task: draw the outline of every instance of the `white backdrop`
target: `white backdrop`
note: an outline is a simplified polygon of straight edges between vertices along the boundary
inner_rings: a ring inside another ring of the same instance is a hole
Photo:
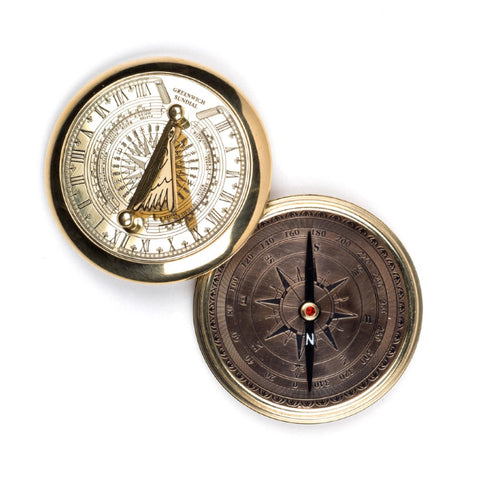
[[[0,337],[0,479],[60,479],[257,478],[407,478],[478,478],[479,378],[477,347],[480,328],[478,300],[478,176],[480,116],[480,7],[476,1],[409,1],[267,2],[242,0],[237,2],[85,1],[76,3],[53,1],[15,3],[2,12],[1,141],[3,220],[1,224],[2,271]],[[226,76],[246,94],[262,117],[271,143],[274,165],[271,198],[300,193],[318,193],[344,198],[369,210],[390,226],[404,243],[417,268],[423,290],[424,320],[419,346],[409,368],[391,392],[369,409],[348,419],[324,425],[302,426],[280,423],[250,411],[227,394],[210,373],[199,352],[192,324],[193,281],[164,286],[138,284],[115,278],[87,263],[68,243],[58,229],[46,201],[44,167],[47,142],[57,117],[77,90],[96,75],[120,62],[152,55],[169,55],[200,62]]]

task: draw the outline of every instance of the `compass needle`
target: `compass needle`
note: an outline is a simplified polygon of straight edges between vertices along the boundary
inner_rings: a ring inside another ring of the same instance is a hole
[[[316,344],[315,337],[315,321],[321,313],[320,306],[315,303],[315,284],[317,280],[317,274],[315,261],[313,253],[312,236],[309,230],[307,236],[305,267],[305,291],[304,302],[300,307],[300,314],[305,322],[305,354],[308,392],[312,390],[312,383],[315,355],[315,348]]]

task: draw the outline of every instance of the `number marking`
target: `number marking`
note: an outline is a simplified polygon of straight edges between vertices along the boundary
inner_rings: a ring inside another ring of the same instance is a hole
[[[235,178],[239,177],[240,173],[239,171],[227,170],[226,173],[226,178]]]
[[[104,107],[100,105],[99,105],[93,110],[103,119],[107,118],[106,117],[110,112],[109,110]]]
[[[87,199],[79,204],[78,203],[78,208],[81,209],[82,209],[92,204],[92,200],[89,198]]]
[[[127,95],[125,93],[122,89],[118,89],[117,91],[112,94],[113,98],[117,106],[118,107],[119,107],[125,103],[128,99]]]
[[[220,133],[227,130],[227,129],[231,128],[230,124],[228,120],[224,120],[224,121],[214,125],[217,131]]]
[[[141,239],[142,243],[142,245],[140,251],[140,252],[147,253],[149,252],[150,240],[151,239]]]
[[[213,224],[216,225],[220,222],[222,218],[219,212],[214,208],[213,208],[206,217],[207,220]]]
[[[201,240],[202,236],[199,232],[197,228],[198,227],[193,227],[189,229],[191,234],[193,237],[195,241],[197,241]]]
[[[91,139],[93,136],[94,132],[89,130],[84,129],[80,129],[80,132],[84,134],[87,138]]]
[[[232,202],[234,198],[233,194],[229,193],[229,192],[222,191],[219,197],[219,200],[229,203],[231,203]]]
[[[144,83],[140,83],[135,85],[135,91],[137,98],[145,97],[146,96],[151,94],[147,84],[145,81]]]
[[[76,175],[78,176],[74,176],[70,177],[70,182],[71,186],[77,186],[85,183],[85,179],[83,175]]]
[[[85,159],[85,150],[75,149],[73,149],[71,155],[71,161],[74,162],[83,163]]]

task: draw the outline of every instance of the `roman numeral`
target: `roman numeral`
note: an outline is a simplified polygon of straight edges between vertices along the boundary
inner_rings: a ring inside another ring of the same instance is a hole
[[[223,191],[222,191],[219,197],[219,200],[221,200],[225,202],[230,203],[233,201],[234,197],[231,193]]]
[[[84,135],[90,139],[93,137],[93,133],[95,132],[88,130],[84,129],[80,129],[80,132],[84,134]]]
[[[121,232],[117,230],[115,230],[114,236],[112,241],[115,247],[116,243],[117,245],[117,240],[120,238]]]
[[[137,98],[145,97],[146,96],[151,94],[147,83],[140,83],[135,85],[135,91]]]
[[[142,245],[140,251],[140,252],[147,253],[148,253],[150,244],[150,239],[142,239]]]
[[[202,236],[199,232],[197,228],[196,227],[194,228],[190,228],[190,232],[192,235],[195,241],[197,241],[201,240]]]
[[[120,247],[126,248],[126,246],[130,238],[130,235],[126,234],[125,234],[123,239],[120,245]]]
[[[239,171],[227,170],[226,173],[226,178],[235,178],[239,177],[240,172]]]
[[[120,89],[112,94],[113,98],[117,106],[118,107],[124,104],[128,99],[128,98],[124,91]]]
[[[72,187],[75,186],[77,186],[85,183],[85,179],[83,175],[79,175],[75,176],[71,176],[70,179],[70,183]]]
[[[98,223],[94,226],[94,229],[97,230],[98,228],[105,220],[104,218],[101,218]]]
[[[83,163],[85,158],[85,150],[75,149],[73,149],[71,155],[71,161],[74,162]]]
[[[99,105],[93,110],[103,119],[107,118],[105,117],[111,112],[108,110],[104,107],[100,105]]]
[[[206,217],[207,220],[213,224],[216,225],[220,222],[222,218],[219,212],[213,208]]]
[[[91,199],[89,198],[79,204],[78,203],[78,208],[81,209],[82,209],[88,206],[92,203]]]
[[[116,230],[115,231],[114,236],[112,240],[114,246],[117,246],[117,243],[123,235],[123,237],[121,241],[118,246],[121,247],[126,248],[126,246],[130,238],[130,235],[122,231]]]
[[[215,127],[219,133],[220,133],[230,128],[230,124],[228,120],[226,120],[218,124],[215,124]]]

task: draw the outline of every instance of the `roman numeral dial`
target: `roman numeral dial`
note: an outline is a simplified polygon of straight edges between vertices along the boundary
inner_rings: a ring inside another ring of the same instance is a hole
[[[224,80],[216,80],[210,85],[213,76],[186,63],[144,61],[101,78],[96,85],[84,93],[75,115],[59,137],[57,149],[52,157],[52,179],[59,184],[52,192],[62,192],[58,200],[65,205],[55,212],[65,211],[72,221],[72,227],[80,230],[79,242],[92,243],[103,252],[97,255],[110,270],[109,256],[117,259],[124,276],[130,276],[127,262],[133,263],[141,278],[159,278],[168,282],[170,277],[162,267],[156,272],[152,266],[174,263],[189,266],[181,260],[190,257],[200,259],[190,263],[195,272],[200,272],[204,263],[210,265],[229,251],[229,244],[244,233],[236,226],[249,202],[260,203],[266,199],[268,182],[263,182],[260,190],[252,195],[253,173],[263,172],[257,167],[260,159],[250,145],[257,137],[265,142],[264,131],[254,125],[260,122],[252,116],[253,130],[244,126],[245,119],[216,88]],[[189,276],[194,274],[173,269],[172,278]],[[267,155],[261,162],[267,166],[268,180],[270,159]],[[209,246],[222,238],[220,250]],[[252,230],[255,223],[248,219],[248,229]],[[261,209],[257,207],[255,215],[259,217]]]

